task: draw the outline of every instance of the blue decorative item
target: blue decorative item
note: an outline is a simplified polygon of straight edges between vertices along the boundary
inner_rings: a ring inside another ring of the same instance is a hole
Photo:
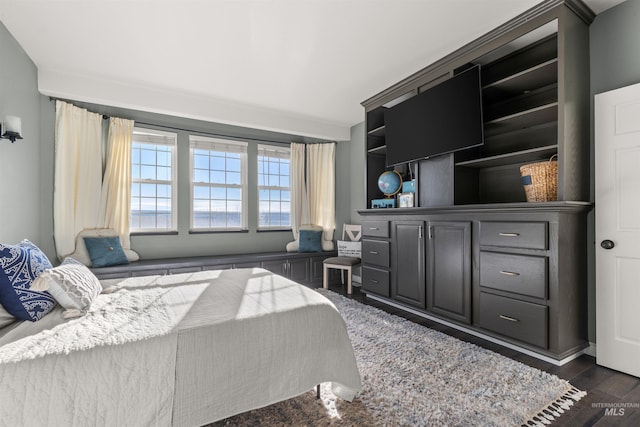
[[[321,242],[323,231],[303,230],[299,230],[299,245],[298,252],[322,252],[322,246]]]
[[[84,241],[92,263],[92,267],[104,267],[114,265],[128,264],[129,262],[122,247],[118,236],[112,236],[110,237],[84,237]]]
[[[8,245],[0,244],[0,302],[7,312],[20,320],[38,321],[56,306],[56,302],[52,296],[46,292],[34,291],[30,289],[32,283],[43,271],[53,267],[46,256],[38,247],[27,239],[16,245]]]
[[[396,170],[383,172],[378,179],[378,187],[383,194],[387,197],[391,197],[398,193],[402,188],[402,177]]]

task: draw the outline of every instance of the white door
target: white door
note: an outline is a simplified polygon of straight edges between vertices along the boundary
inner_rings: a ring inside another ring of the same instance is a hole
[[[640,377],[640,84],[595,95],[595,196],[596,218],[596,363]]]

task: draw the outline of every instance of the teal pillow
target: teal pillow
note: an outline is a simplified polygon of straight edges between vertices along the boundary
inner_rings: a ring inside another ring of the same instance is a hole
[[[129,262],[122,247],[118,236],[113,236],[111,237],[85,237],[83,238],[92,263],[92,267],[104,267],[114,265],[128,264]]]
[[[322,247],[321,242],[323,231],[303,230],[299,230],[299,247],[298,252],[322,252]]]

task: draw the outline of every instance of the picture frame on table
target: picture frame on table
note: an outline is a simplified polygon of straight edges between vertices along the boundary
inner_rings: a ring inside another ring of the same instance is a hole
[[[414,207],[414,194],[416,194],[412,192],[409,192],[405,193],[399,193],[398,196],[398,205],[400,208],[407,207]]]

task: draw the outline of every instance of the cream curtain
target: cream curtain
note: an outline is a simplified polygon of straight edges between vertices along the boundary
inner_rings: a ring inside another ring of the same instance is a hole
[[[102,155],[101,134],[102,116],[61,101],[56,101],[55,147],[54,198],[54,237],[57,253],[60,259],[74,251],[76,235],[83,229],[95,227],[99,212],[102,181]]]
[[[309,223],[309,206],[305,181],[305,144],[295,143],[291,143],[291,162],[290,167],[291,181],[291,224],[294,237],[294,241],[298,239],[299,226]]]
[[[131,198],[131,146],[134,121],[130,120],[111,117],[109,124],[108,141],[106,153],[106,160],[102,188],[98,222],[97,227],[114,229],[119,235],[122,246],[126,249],[130,249],[129,226],[129,218]]]
[[[309,203],[309,223],[323,226],[324,234],[324,240],[328,241],[332,241],[335,228],[335,143],[320,143],[307,145],[307,188]]]

